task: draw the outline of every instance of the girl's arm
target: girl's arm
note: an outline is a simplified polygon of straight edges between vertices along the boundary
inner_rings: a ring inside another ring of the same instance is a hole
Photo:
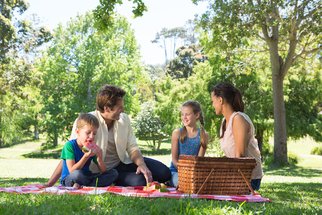
[[[70,173],[74,171],[74,170],[78,170],[82,169],[85,164],[88,160],[89,158],[95,155],[95,151],[90,150],[89,152],[84,153],[83,157],[82,157],[76,164],[74,159],[70,160],[72,159],[67,159],[66,162],[68,169]]]
[[[205,154],[207,147],[209,139],[208,133],[206,131],[205,134],[205,141],[204,139],[205,143],[206,148],[205,146],[204,148],[201,144],[200,147],[199,151],[198,156],[204,157],[205,155]]]
[[[248,138],[249,128],[250,128],[248,123],[244,118],[244,117],[238,114],[231,120],[233,120],[232,125],[232,130],[235,143],[235,157],[237,157],[237,158],[245,156],[245,152],[247,144]]]
[[[177,168],[178,158],[179,160],[178,149],[178,141],[180,134],[180,129],[176,129],[172,132],[171,143],[171,147],[172,161],[173,165]]]
[[[97,160],[98,166],[101,172],[102,173],[106,172],[106,166],[104,162],[102,156],[103,158],[102,153],[102,149],[98,147],[97,152]]]

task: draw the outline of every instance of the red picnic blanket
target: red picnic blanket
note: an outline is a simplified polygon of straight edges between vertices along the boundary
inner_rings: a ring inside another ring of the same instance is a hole
[[[29,193],[36,194],[98,194],[111,193],[124,196],[137,197],[157,198],[161,197],[166,198],[173,198],[177,199],[182,198],[192,198],[201,199],[218,200],[240,202],[270,202],[270,199],[262,197],[260,194],[252,195],[243,195],[235,196],[219,195],[197,194],[186,194],[178,191],[174,188],[171,187],[167,188],[169,192],[161,192],[157,190],[149,191],[143,190],[143,186],[127,187],[114,186],[102,187],[82,187],[81,189],[77,189],[70,187],[57,186],[51,187],[45,187],[39,184],[33,184],[31,185],[14,187],[0,188],[0,192],[14,193],[25,194]]]

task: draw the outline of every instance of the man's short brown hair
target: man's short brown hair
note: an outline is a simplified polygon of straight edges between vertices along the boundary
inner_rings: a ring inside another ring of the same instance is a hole
[[[103,113],[105,107],[108,107],[112,109],[116,104],[118,100],[123,98],[126,93],[124,90],[116,86],[110,85],[104,85],[99,91],[96,98],[96,109]]]

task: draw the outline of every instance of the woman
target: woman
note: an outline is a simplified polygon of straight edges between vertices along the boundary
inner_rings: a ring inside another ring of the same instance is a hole
[[[220,83],[212,88],[211,94],[212,104],[217,115],[223,115],[224,117],[220,131],[220,141],[221,147],[227,157],[235,158],[244,157],[251,157],[255,158],[257,164],[252,173],[251,179],[251,185],[254,190],[259,190],[263,173],[261,165],[261,157],[257,141],[255,137],[255,131],[253,123],[248,116],[244,112],[244,105],[240,91],[230,84],[226,83]]]

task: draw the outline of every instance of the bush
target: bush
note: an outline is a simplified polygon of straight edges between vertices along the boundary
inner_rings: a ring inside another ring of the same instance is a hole
[[[141,109],[141,110],[136,117],[133,123],[133,126],[135,130],[136,135],[140,140],[144,140],[148,142],[149,145],[152,146],[152,149],[158,151],[160,150],[161,143],[163,139],[167,138],[167,135],[164,133],[163,128],[165,123],[161,121],[161,120],[157,115],[155,112],[155,104],[152,102],[147,102],[142,104]]]
[[[311,151],[311,154],[316,155],[322,155],[322,146],[316,146],[318,147],[314,147]]]
[[[274,163],[274,157],[272,153],[268,155],[264,158],[264,162],[263,162],[265,166],[270,167],[279,166],[279,165]],[[292,153],[288,153],[288,165],[293,166],[297,164],[299,159],[297,155]]]

